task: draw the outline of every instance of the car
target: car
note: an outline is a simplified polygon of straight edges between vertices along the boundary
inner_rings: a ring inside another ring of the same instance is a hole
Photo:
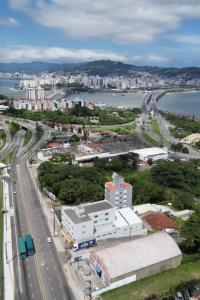
[[[51,243],[52,241],[51,237],[48,237],[47,240],[48,243]]]

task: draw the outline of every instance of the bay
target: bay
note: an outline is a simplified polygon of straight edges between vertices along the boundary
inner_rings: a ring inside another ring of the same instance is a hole
[[[85,100],[85,101],[89,101],[93,102],[97,104],[102,104],[102,103],[114,106],[133,107],[141,107],[142,101],[143,98],[145,94],[141,92],[131,92],[122,94],[122,93],[103,92],[99,92],[89,93],[86,92],[75,95],[74,94],[67,97],[68,99],[72,100],[77,97],[78,97]]]
[[[19,82],[18,80],[0,80],[0,94],[2,94],[9,97],[24,97],[25,95],[25,91],[19,90],[18,90],[14,88]]]
[[[190,92],[168,93],[161,97],[158,103],[158,107],[160,111],[161,110],[178,114],[185,115],[194,115],[198,117],[200,116],[200,92],[196,91],[192,91]]]

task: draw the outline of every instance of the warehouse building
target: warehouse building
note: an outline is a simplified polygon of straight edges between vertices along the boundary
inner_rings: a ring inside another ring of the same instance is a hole
[[[136,154],[138,154],[139,158],[139,160],[144,161],[148,161],[150,159],[154,160],[152,161],[160,160],[164,160],[168,159],[168,151],[166,149],[157,147],[154,147],[150,148],[146,148],[137,150],[129,151]]]
[[[90,254],[89,260],[92,268],[101,279],[103,284],[110,289],[112,289],[149,276],[180,265],[182,257],[181,251],[174,240],[166,233],[156,233],[148,236],[107,248],[95,251]]]

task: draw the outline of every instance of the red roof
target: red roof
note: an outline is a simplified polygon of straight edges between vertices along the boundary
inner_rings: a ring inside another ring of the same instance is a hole
[[[155,213],[152,212],[150,213],[145,214],[142,218],[145,222],[149,224],[153,230],[158,231],[163,230],[169,228],[174,229],[178,229],[178,225],[170,218],[166,215],[165,214]]]
[[[128,183],[124,182],[124,187],[127,188],[131,187],[132,186]]]
[[[49,143],[47,147],[50,148],[57,148],[61,146],[63,144],[59,143]]]
[[[116,187],[112,182],[107,182],[106,184],[106,188],[110,189],[108,190],[112,190],[116,189]]]

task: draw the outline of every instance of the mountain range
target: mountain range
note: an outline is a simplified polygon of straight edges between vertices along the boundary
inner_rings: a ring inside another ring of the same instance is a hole
[[[72,74],[85,73],[89,75],[110,76],[119,75],[130,76],[135,74],[135,72],[147,72],[151,74],[156,74],[165,78],[180,78],[191,79],[200,78],[200,68],[196,67],[177,68],[171,67],[162,67],[144,66],[140,66],[107,60],[100,60],[98,61],[94,61],[82,63],[54,63],[42,62],[20,63],[0,63],[0,72],[26,72],[32,74],[37,74],[43,72],[60,72],[64,74]]]

